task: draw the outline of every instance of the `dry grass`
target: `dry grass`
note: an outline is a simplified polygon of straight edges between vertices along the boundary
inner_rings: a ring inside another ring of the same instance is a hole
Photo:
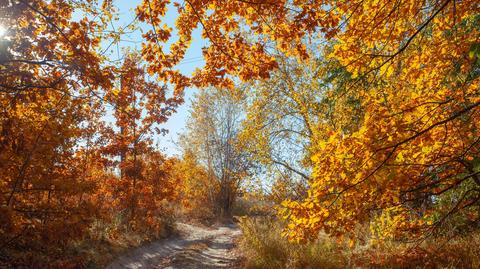
[[[266,218],[243,218],[240,222],[243,234],[240,244],[241,249],[245,256],[245,268],[251,269],[314,268],[473,268],[480,268],[480,232],[474,232],[448,240],[444,237],[432,238],[415,247],[395,242],[385,242],[381,245],[371,245],[368,239],[360,240],[350,249],[347,243],[330,238],[325,235],[320,236],[316,241],[302,245],[291,243],[281,237],[281,224],[277,220]]]
[[[163,223],[160,231],[151,232],[143,230],[136,230],[126,229],[122,222],[116,221],[109,223],[98,222],[93,225],[88,235],[82,240],[75,243],[67,250],[66,257],[81,257],[81,264],[75,264],[83,268],[103,268],[116,257],[128,251],[151,241],[169,236],[175,233],[172,220],[162,219]]]
[[[246,258],[245,268],[276,268],[274,269],[287,268],[344,268],[348,262],[342,254],[337,245],[328,240],[318,240],[315,242],[304,245],[290,243],[279,235],[282,229],[280,224],[273,220],[266,218],[242,218],[240,224],[243,234],[240,245]]]
[[[0,268],[30,268],[34,269],[39,268],[105,268],[106,265],[117,256],[131,249],[157,238],[163,237],[170,233],[166,222],[165,231],[162,233],[148,233],[124,229],[120,223],[108,223],[96,222],[80,239],[62,244],[48,245],[42,245],[37,242],[30,242],[29,249],[21,246],[15,248],[11,247],[8,251],[8,257],[14,257],[8,260],[3,260],[0,252]]]

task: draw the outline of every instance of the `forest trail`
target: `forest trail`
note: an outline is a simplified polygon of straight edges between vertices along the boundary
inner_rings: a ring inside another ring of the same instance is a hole
[[[235,252],[235,245],[234,241],[241,233],[239,228],[235,225],[225,225],[212,228],[208,228],[182,223],[176,224],[181,235],[171,238],[157,241],[133,250],[121,256],[107,266],[107,269],[118,269],[122,268],[135,269],[142,268],[169,269],[184,268],[188,269],[199,268],[206,268],[210,269],[219,268],[234,268],[238,267],[240,262],[239,257]]]

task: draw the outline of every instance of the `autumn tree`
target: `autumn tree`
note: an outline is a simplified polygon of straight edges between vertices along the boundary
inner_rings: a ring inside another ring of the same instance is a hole
[[[329,51],[331,59],[337,59],[351,75],[351,80],[339,91],[332,90],[327,96],[336,102],[335,114],[339,118],[345,118],[343,109],[352,97],[356,100],[362,118],[353,120],[354,124],[345,129],[345,121],[337,126],[318,121],[311,151],[314,169],[309,196],[301,203],[285,201],[286,216],[290,221],[290,238],[303,239],[313,236],[322,228],[336,235],[351,231],[356,223],[368,221],[384,214],[396,217],[388,236],[398,239],[429,235],[447,227],[446,223],[453,218],[464,220],[455,225],[475,225],[478,221],[478,153],[478,59],[472,51],[478,41],[476,22],[478,18],[475,4],[467,2],[458,3],[446,1],[431,3],[428,9],[423,9],[423,3],[377,5],[373,3],[360,3],[358,12],[351,9],[352,14],[344,31],[339,34],[333,48]],[[379,26],[394,22],[395,26],[374,28],[363,14],[370,9]],[[452,203],[443,203],[447,196]],[[358,40],[363,40],[362,45],[358,45]]]
[[[182,147],[186,153],[193,154],[198,161],[206,170],[207,176],[212,184],[209,188],[214,191],[213,196],[213,200],[216,213],[223,217],[229,217],[242,181],[248,174],[251,164],[245,151],[237,146],[239,133],[241,130],[241,124],[243,116],[243,94],[238,91],[231,91],[214,88],[210,88],[200,92],[195,98],[189,120],[187,124],[187,130],[181,139]]]
[[[0,102],[2,108],[0,114],[0,169],[1,179],[0,214],[1,262],[8,262],[12,256],[9,250],[30,247],[34,258],[24,255],[20,265],[26,265],[43,256],[38,252],[49,252],[51,242],[65,243],[72,238],[80,237],[94,216],[96,210],[83,194],[92,192],[95,186],[85,175],[82,169],[86,159],[76,154],[77,147],[86,141],[91,125],[99,116],[98,105],[87,101],[102,89],[111,89],[111,73],[101,67],[101,56],[95,52],[100,40],[96,32],[101,30],[95,22],[85,18],[78,21],[72,21],[73,6],[68,1],[1,1],[0,6],[0,24],[8,30],[0,39]]]
[[[212,209],[214,208],[216,201],[216,196],[218,192],[218,187],[215,181],[208,175],[207,170],[204,166],[202,166],[196,155],[190,149],[185,149],[181,157],[177,162],[174,168],[174,174],[178,179],[181,184],[179,188],[182,208],[182,213],[186,216],[205,221],[209,221],[215,218],[215,213]]]
[[[117,91],[115,81],[122,72],[122,68],[115,65],[100,47],[101,41],[118,42],[118,33],[106,30],[112,17],[111,1],[78,1],[8,0],[0,2],[0,26],[8,30],[0,37],[0,176],[0,216],[0,267],[67,267],[79,262],[68,257],[59,256],[72,241],[84,237],[95,218],[102,218],[99,201],[106,204],[105,196],[105,166],[100,151],[105,141],[101,139],[104,128],[107,103],[114,104],[113,96]],[[162,122],[172,113],[171,106],[182,99],[177,95],[174,102],[167,98],[163,87],[152,88],[147,81],[148,101],[150,122]],[[159,176],[151,169],[153,163],[168,170],[168,161],[155,153],[145,158],[147,163],[142,176],[153,178],[149,186],[154,185]]]
[[[284,56],[278,54],[279,69],[271,73],[270,79],[244,83],[241,88],[248,93],[248,108],[241,135],[242,147],[249,151],[253,160],[263,165],[266,170],[265,178],[274,177],[272,192],[276,193],[283,197],[289,197],[280,194],[281,190],[273,187],[283,185],[293,189],[289,192],[295,200],[306,196],[306,187],[311,177],[311,165],[309,151],[312,137],[313,129],[320,116],[324,112],[321,108],[324,92],[329,88],[324,85],[323,77],[319,76],[319,71],[322,67],[320,60],[311,60],[304,64]]]
[[[182,100],[179,96],[169,96],[167,88],[148,78],[143,68],[141,58],[136,53],[128,53],[118,73],[118,78],[116,87],[104,97],[113,107],[112,113],[115,120],[115,126],[105,130],[104,135],[108,143],[102,150],[105,155],[110,158],[110,166],[119,170],[120,174],[120,179],[118,192],[125,194],[114,198],[128,203],[121,202],[129,212],[128,219],[134,220],[138,214],[135,212],[139,206],[138,198],[144,199],[148,197],[144,192],[149,185],[155,183],[148,180],[161,180],[157,178],[144,178],[147,162],[160,163],[167,160],[158,152],[154,152],[153,135],[163,135],[166,131],[159,126],[166,121]],[[166,184],[165,189],[173,187]]]

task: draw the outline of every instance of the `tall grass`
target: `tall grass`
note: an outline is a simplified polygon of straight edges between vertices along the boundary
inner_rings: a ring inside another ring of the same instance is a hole
[[[243,233],[240,245],[246,258],[246,262],[245,267],[249,269],[258,268],[273,268],[277,269],[288,268],[345,268],[349,263],[348,258],[344,255],[338,245],[329,240],[320,239],[314,242],[303,245],[295,244],[289,242],[280,236],[282,229],[280,223],[270,218],[256,217],[258,218],[243,218],[239,221]]]
[[[243,232],[239,245],[245,257],[245,269],[269,269],[338,268],[473,268],[480,268],[480,232],[471,232],[464,236],[452,238],[442,237],[431,238],[415,245],[389,241],[378,244],[372,244],[368,238],[362,238],[351,248],[346,242],[335,239],[323,234],[315,241],[302,245],[289,242],[281,236],[282,225],[278,220],[263,217],[249,218],[240,219],[240,226]],[[365,234],[361,236],[369,236]]]
[[[172,217],[164,216],[157,217],[157,225],[156,229],[131,229],[124,225],[120,216],[116,216],[112,221],[106,222],[99,220],[94,223],[82,240],[75,241],[66,251],[63,255],[67,257],[80,257],[72,268],[104,268],[107,264],[120,255],[132,249],[154,240],[167,237],[175,233],[174,220]],[[57,268],[70,268],[70,266],[60,266]]]

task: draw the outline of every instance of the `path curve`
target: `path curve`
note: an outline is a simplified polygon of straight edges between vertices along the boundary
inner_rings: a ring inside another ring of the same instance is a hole
[[[168,239],[160,240],[138,248],[131,251],[120,257],[107,266],[107,269],[146,269],[172,269],[183,268],[187,269],[200,268],[214,269],[219,268],[236,268],[239,264],[239,258],[234,250],[234,241],[241,233],[239,228],[235,225],[226,225],[213,228],[207,228],[178,222],[177,227],[180,232],[180,236]]]

